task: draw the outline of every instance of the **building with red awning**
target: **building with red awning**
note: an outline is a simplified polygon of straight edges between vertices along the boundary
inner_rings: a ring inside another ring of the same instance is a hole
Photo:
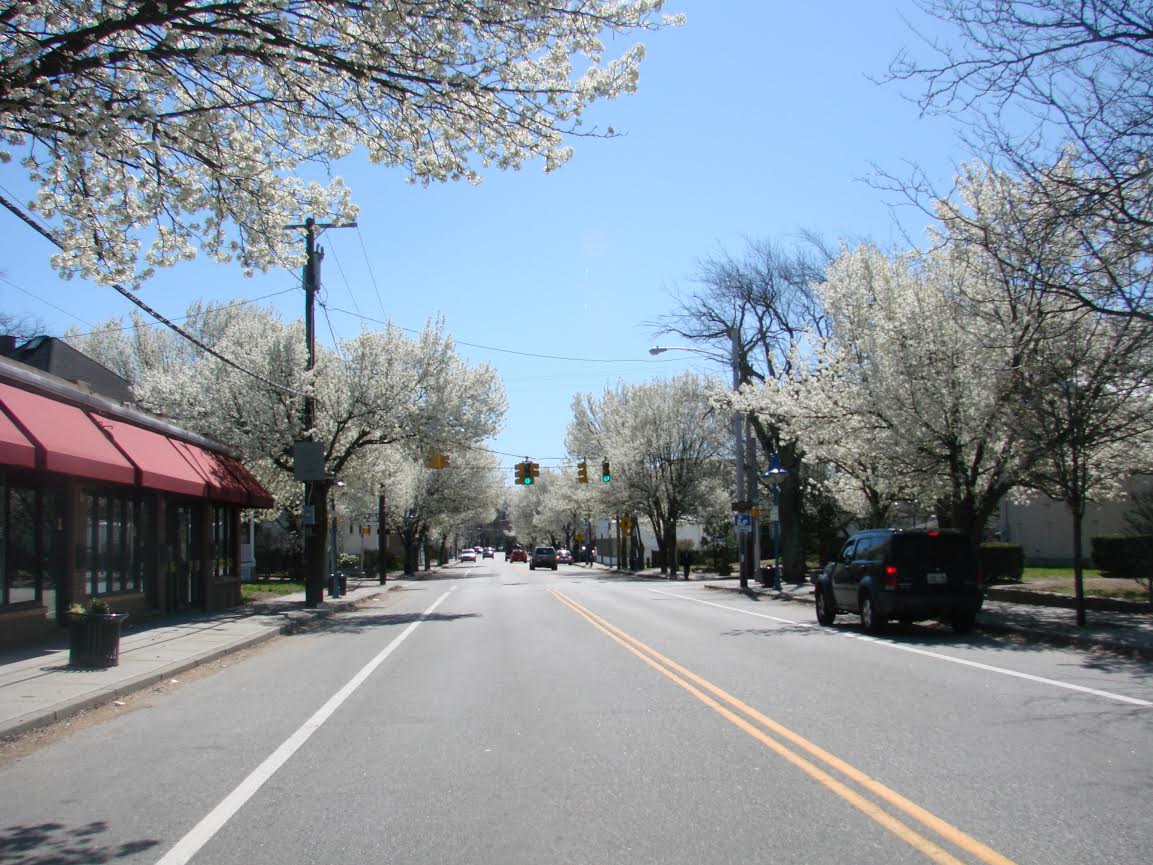
[[[240,604],[240,512],[274,507],[274,499],[238,458],[219,444],[124,403],[129,384],[59,341],[43,336],[20,348],[0,337],[0,646],[31,644],[51,635],[65,620],[68,606],[99,597],[136,619],[194,609],[220,609]],[[66,363],[70,380],[11,358],[36,363],[46,359]],[[100,383],[103,393],[94,392],[92,382]]]

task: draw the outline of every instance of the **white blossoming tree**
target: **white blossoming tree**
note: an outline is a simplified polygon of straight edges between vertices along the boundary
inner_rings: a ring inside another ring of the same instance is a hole
[[[294,443],[306,438],[302,414],[305,393],[314,393],[317,407],[311,436],[322,445],[325,475],[340,480],[365,450],[389,445],[403,447],[414,461],[433,449],[449,452],[474,445],[497,431],[507,407],[503,387],[494,370],[486,365],[471,367],[458,357],[440,322],[430,324],[416,340],[405,336],[399,329],[367,330],[333,350],[319,349],[315,370],[305,372],[305,343],[300,322],[284,323],[273,311],[242,305],[198,306],[192,307],[186,327],[205,342],[258,374],[260,379],[244,374],[165,331],[156,332],[142,326],[123,331],[107,325],[100,335],[71,339],[76,347],[129,377],[143,406],[239,449],[286,508],[300,503],[300,485],[294,481]],[[308,545],[310,561],[306,563],[312,598],[320,589],[319,581],[324,571],[323,544]],[[327,529],[327,498],[313,495],[317,534]]]
[[[566,447],[573,457],[602,453],[610,462],[612,470],[611,495],[626,512],[640,512],[649,520],[657,540],[663,572],[676,573],[677,525],[685,516],[702,516],[708,502],[714,502],[716,483],[729,481],[731,463],[729,414],[717,412],[712,403],[720,384],[689,373],[671,379],[607,389],[599,398],[579,393],[573,400],[573,417],[566,435]]]
[[[892,256],[866,244],[843,252],[831,265],[819,292],[829,320],[829,336],[815,355],[813,367],[785,382],[749,390],[744,405],[784,420],[813,459],[829,462],[856,482],[857,491],[868,501],[873,520],[895,501],[913,497],[925,508],[937,509],[941,519],[980,538],[986,521],[1006,493],[1020,482],[1033,455],[1015,422],[1019,406],[1017,365],[1028,320],[990,314],[1000,296],[968,262],[946,250]]]
[[[1153,222],[1150,153],[1153,148],[1153,108],[1148,83],[1153,73],[1153,57],[1148,50],[1153,24],[1147,3],[1114,0],[917,0],[917,5],[951,29],[955,38],[935,32],[923,57],[905,52],[890,66],[891,78],[922,83],[920,103],[924,111],[963,118],[967,143],[1013,176],[1021,191],[1017,201],[1029,203],[1009,224],[957,207],[937,211],[951,221],[968,222],[977,230],[972,237],[1005,266],[1020,263],[1022,252],[1043,255],[1047,235],[1077,227],[1081,279],[1038,283],[1033,288],[1109,315],[1153,320],[1153,298],[1149,232]],[[918,193],[918,183],[898,183],[908,192]]]
[[[0,160],[16,159],[40,191],[31,207],[50,222],[62,249],[53,260],[60,274],[135,286],[153,271],[202,252],[254,270],[299,263],[300,249],[281,228],[304,217],[348,219],[356,215],[351,190],[329,172],[332,163],[360,148],[377,164],[402,167],[415,182],[479,179],[488,168],[515,169],[536,158],[550,171],[571,158],[566,136],[603,134],[581,125],[589,105],[635,90],[644,47],[635,43],[613,55],[604,45],[610,39],[679,22],[661,15],[662,0],[572,0],[550,3],[473,0],[433,4],[411,0],[253,0],[239,4],[195,0],[31,0],[7,5],[0,15]]]

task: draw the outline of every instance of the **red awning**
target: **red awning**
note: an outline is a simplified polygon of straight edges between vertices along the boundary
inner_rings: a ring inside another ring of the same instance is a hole
[[[46,470],[114,483],[133,484],[136,479],[136,469],[91,421],[86,413],[79,408],[0,382],[0,402],[36,447],[36,466]]]
[[[261,484],[239,460],[226,455],[217,455],[229,471],[233,474],[246,490],[248,506],[255,508],[268,509],[275,507],[275,500]]]
[[[35,447],[4,412],[0,410],[0,464],[17,467],[28,468],[35,468]]]
[[[192,465],[208,480],[208,498],[246,504],[248,500],[248,492],[244,486],[224,464],[222,455],[193,444],[173,439],[172,444],[187,456]]]
[[[137,482],[141,486],[187,496],[205,497],[207,492],[207,481],[178,449],[170,439],[156,432],[124,422],[91,413],[93,422],[104,429],[116,444],[136,467],[139,473]]]

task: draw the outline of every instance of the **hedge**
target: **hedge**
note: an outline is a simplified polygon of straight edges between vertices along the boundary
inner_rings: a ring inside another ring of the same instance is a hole
[[[980,544],[979,563],[987,584],[999,582],[1021,582],[1023,577],[1024,561],[1023,548],[1017,544],[998,542],[989,542]]]
[[[1096,567],[1109,576],[1139,580],[1148,579],[1153,571],[1153,535],[1110,535],[1091,538],[1092,559]]]

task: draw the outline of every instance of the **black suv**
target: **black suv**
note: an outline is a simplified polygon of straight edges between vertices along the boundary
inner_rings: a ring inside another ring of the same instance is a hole
[[[539,546],[535,547],[529,561],[529,569],[533,570],[538,567],[549,567],[553,570],[557,570],[557,554],[555,548],[547,546]]]
[[[838,612],[858,613],[865,630],[874,633],[882,631],[889,620],[894,619],[906,624],[920,619],[939,618],[949,623],[958,634],[971,631],[983,600],[983,584],[976,556],[976,549],[967,534],[952,530],[911,530],[877,529],[857,532],[846,541],[839,556],[816,579],[815,598],[818,622],[831,626]]]

